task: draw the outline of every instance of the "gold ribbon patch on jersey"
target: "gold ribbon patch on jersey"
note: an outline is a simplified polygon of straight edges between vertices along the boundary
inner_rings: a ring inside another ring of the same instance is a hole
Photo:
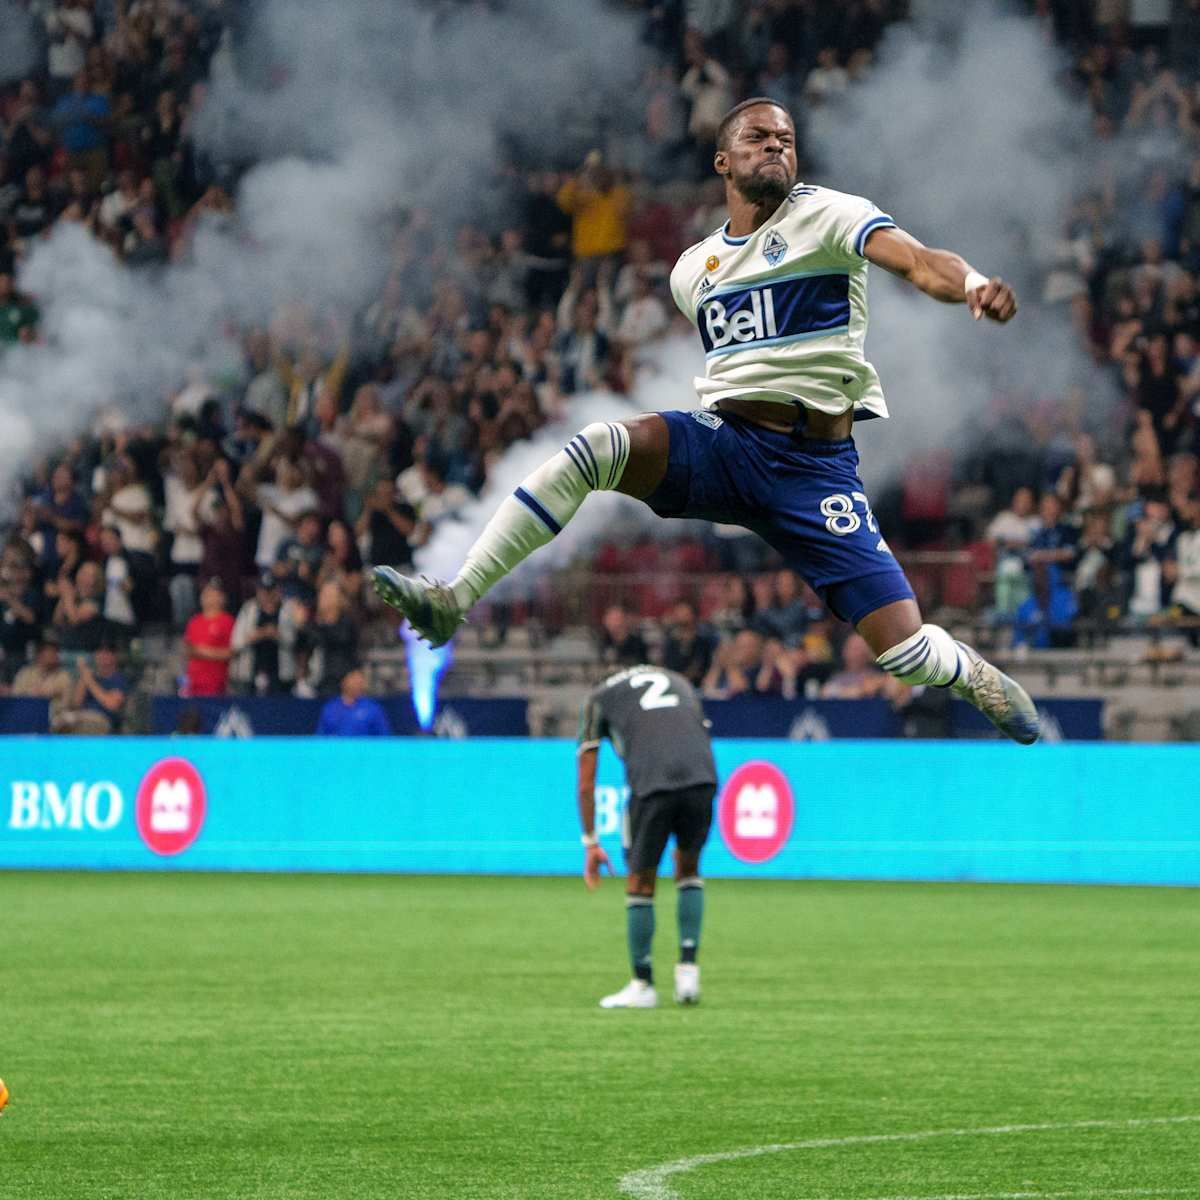
[[[715,255],[710,255],[707,259],[705,264],[707,271],[714,271],[719,265],[719,258]]]

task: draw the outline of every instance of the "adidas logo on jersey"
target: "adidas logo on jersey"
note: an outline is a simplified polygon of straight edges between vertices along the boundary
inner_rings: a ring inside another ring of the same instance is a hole
[[[724,303],[716,299],[709,301],[703,309],[704,320],[709,342],[709,352],[738,343],[748,343],[776,337],[778,333],[772,291],[768,289],[754,289],[749,292],[750,306],[728,316]]]

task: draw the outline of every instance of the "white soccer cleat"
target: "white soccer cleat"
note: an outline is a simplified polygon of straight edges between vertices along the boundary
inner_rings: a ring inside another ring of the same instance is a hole
[[[677,963],[674,969],[674,999],[677,1004],[697,1004],[700,1000],[700,969],[697,963]]]
[[[410,578],[387,566],[375,566],[371,572],[374,589],[386,603],[401,613],[413,629],[434,648],[440,647],[452,638],[465,619],[449,587],[435,580]]]
[[[605,1009],[623,1009],[630,1008],[647,1009],[657,1007],[657,994],[653,985],[635,977],[620,991],[600,999],[599,1006]]]
[[[1040,731],[1040,719],[1032,699],[1021,685],[984,659],[970,647],[958,641],[959,648],[967,654],[970,664],[966,677],[953,684],[951,690],[972,704],[1002,732],[1020,744],[1027,745],[1037,742]]]

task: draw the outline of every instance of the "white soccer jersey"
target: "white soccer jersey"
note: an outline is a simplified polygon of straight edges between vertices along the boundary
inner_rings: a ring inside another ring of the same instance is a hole
[[[866,239],[873,230],[896,224],[867,199],[799,183],[767,222],[747,237],[730,237],[727,224],[682,254],[671,273],[671,288],[677,306],[698,328],[706,354],[706,374],[694,382],[705,408],[729,396],[797,404],[835,415],[852,408],[884,418],[888,413],[878,375],[863,353],[868,321]]]

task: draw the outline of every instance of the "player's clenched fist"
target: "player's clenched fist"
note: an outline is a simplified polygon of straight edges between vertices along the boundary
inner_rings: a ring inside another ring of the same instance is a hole
[[[1015,294],[1011,286],[998,277],[993,277],[967,293],[967,305],[973,317],[978,320],[984,317],[1002,323],[1010,321],[1019,309]]]

